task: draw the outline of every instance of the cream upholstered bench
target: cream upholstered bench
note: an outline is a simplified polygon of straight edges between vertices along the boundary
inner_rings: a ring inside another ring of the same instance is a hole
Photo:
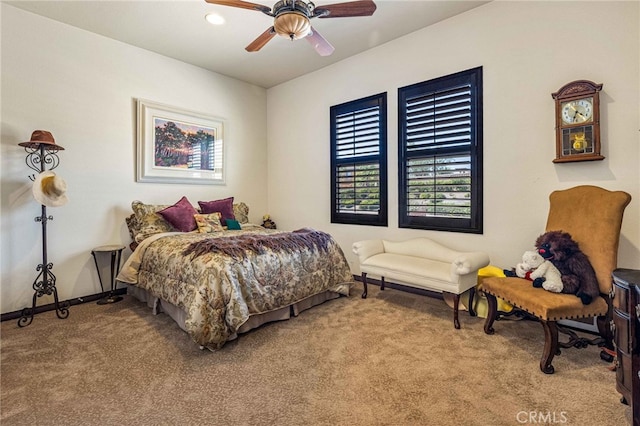
[[[381,277],[381,290],[384,290],[385,278],[392,282],[410,287],[454,294],[454,327],[459,330],[458,309],[460,295],[477,284],[477,271],[489,264],[489,256],[483,252],[462,252],[453,250],[427,238],[422,237],[399,242],[377,239],[360,241],[353,244],[353,252],[358,256],[364,290],[361,298],[367,298],[367,275],[372,274]]]

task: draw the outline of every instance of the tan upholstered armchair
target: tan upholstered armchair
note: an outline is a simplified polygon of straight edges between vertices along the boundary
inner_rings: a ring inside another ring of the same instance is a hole
[[[559,347],[579,346],[574,339],[567,343],[559,342],[557,321],[562,320],[596,317],[599,334],[608,348],[612,348],[612,333],[610,329],[611,309],[612,271],[617,267],[617,253],[621,226],[624,210],[631,200],[631,196],[625,192],[608,190],[594,186],[584,185],[565,190],[555,191],[550,195],[550,207],[546,227],[547,231],[557,230],[568,232],[579,245],[580,249],[587,255],[596,273],[601,295],[587,305],[583,305],[580,299],[574,295],[549,292],[541,288],[534,288],[530,281],[514,277],[487,277],[481,282],[480,290],[486,293],[489,309],[484,328],[486,334],[494,334],[493,324],[498,315],[496,297],[506,300],[517,308],[537,318],[543,326],[545,337],[545,344],[540,363],[541,372],[552,374],[554,369],[551,363],[555,355],[560,353]]]

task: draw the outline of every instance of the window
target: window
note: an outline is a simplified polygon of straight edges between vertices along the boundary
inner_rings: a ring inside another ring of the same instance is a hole
[[[473,69],[398,89],[399,119],[399,227],[475,233],[482,233],[482,67]]]
[[[386,92],[369,97],[334,106],[330,108],[331,137],[331,222],[336,223],[387,226],[387,213],[386,114]]]

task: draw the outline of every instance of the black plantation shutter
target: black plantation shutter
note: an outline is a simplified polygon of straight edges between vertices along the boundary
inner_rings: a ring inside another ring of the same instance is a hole
[[[481,233],[481,114],[481,67],[476,69],[425,82],[399,89],[399,151],[400,165],[399,169],[400,227],[446,230]]]
[[[331,150],[332,172],[331,184],[332,208],[332,223],[341,223],[377,225],[387,226],[386,177],[386,93],[331,107]]]

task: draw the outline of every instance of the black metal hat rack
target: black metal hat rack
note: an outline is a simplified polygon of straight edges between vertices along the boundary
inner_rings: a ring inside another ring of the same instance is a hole
[[[47,243],[47,221],[53,220],[53,216],[47,214],[46,206],[42,203],[40,216],[35,217],[35,221],[41,223],[42,231],[42,263],[37,266],[36,270],[38,274],[32,285],[34,291],[31,308],[24,308],[18,322],[18,327],[24,327],[30,325],[36,312],[36,303],[38,298],[47,295],[53,295],[57,318],[66,319],[69,315],[69,302],[59,302],[55,276],[52,271],[53,263],[48,262]],[[53,136],[50,140],[34,138],[37,131],[32,135],[32,141],[18,144],[24,147],[27,154],[26,163],[30,168],[39,173],[55,169],[59,163],[58,151],[65,149],[53,142]],[[28,177],[33,181],[37,178],[32,174]]]

